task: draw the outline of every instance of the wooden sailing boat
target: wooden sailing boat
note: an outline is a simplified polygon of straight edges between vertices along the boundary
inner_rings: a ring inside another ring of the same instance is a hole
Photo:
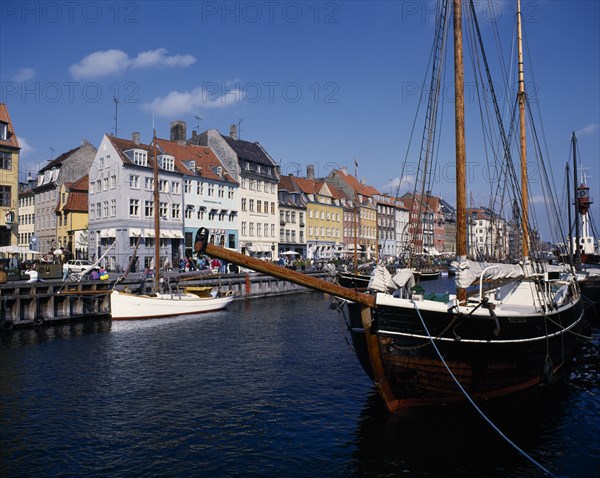
[[[133,320],[170,317],[188,314],[194,314],[224,309],[234,299],[233,295],[220,296],[216,291],[209,295],[173,290],[169,282],[161,280],[160,271],[160,232],[159,203],[160,199],[159,190],[158,160],[156,144],[156,137],[154,134],[154,162],[153,167],[154,185],[153,189],[154,211],[155,247],[154,258],[154,285],[152,294],[136,294],[121,290],[114,290],[111,295],[111,315],[113,320]]]
[[[524,258],[522,265],[476,263],[466,260],[466,169],[462,51],[462,12],[460,0],[453,0],[454,26],[456,160],[457,172],[457,291],[442,302],[409,295],[410,291],[362,293],[255,260],[210,244],[206,228],[198,231],[195,248],[208,254],[268,274],[332,294],[346,301],[350,320],[349,327],[354,347],[362,367],[375,384],[388,410],[394,413],[406,408],[435,404],[467,401],[467,396],[475,400],[503,396],[550,382],[571,356],[577,345],[577,330],[583,326],[583,313],[578,289],[572,275],[550,272],[530,261],[527,198],[522,199],[523,252]],[[519,70],[519,104],[523,115],[525,106],[523,71]],[[521,120],[521,169],[525,172],[525,122]],[[439,22],[444,25],[448,7],[444,0]],[[484,287],[484,281],[495,280],[493,286]],[[525,185],[521,190],[526,196],[527,190]]]

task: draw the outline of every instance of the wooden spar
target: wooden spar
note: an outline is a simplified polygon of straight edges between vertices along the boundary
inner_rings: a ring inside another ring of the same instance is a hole
[[[580,214],[578,206],[578,175],[576,151],[577,149],[577,140],[574,131],[572,137],[573,161],[573,184],[575,200],[574,199],[575,215],[575,247],[574,254],[575,266],[580,266],[581,264],[580,233],[579,224],[579,214]]]
[[[466,158],[465,135],[464,90],[464,74],[462,40],[462,19],[461,0],[454,0],[453,6],[454,14],[454,58],[455,80],[455,126],[456,156],[456,183],[457,219],[456,238],[457,248],[456,252],[458,257],[466,257],[467,253],[466,240],[467,236],[466,217]],[[466,302],[467,296],[466,289],[458,288],[457,293],[458,302]]]
[[[208,243],[208,232],[205,228],[201,228],[197,233],[194,248],[196,252],[204,253],[208,255],[237,265],[243,267],[288,281],[305,287],[323,292],[354,302],[370,307],[375,307],[375,296],[358,292],[354,290],[299,272],[259,259],[238,253],[238,252]],[[206,231],[205,237],[202,237],[202,231]]]
[[[526,97],[523,64],[522,36],[521,15],[520,0],[517,0],[517,24],[518,46],[518,97],[520,125],[521,186],[521,191],[522,213],[521,221],[522,235],[522,253],[523,257],[529,257],[528,207],[527,169],[526,142],[525,111],[525,101]]]

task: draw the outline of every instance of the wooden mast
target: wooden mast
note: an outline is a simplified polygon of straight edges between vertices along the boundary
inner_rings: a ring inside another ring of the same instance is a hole
[[[159,200],[160,202],[159,189],[158,163],[156,143],[156,134],[154,129],[153,131],[153,178],[154,184],[153,191],[154,213],[155,246],[155,260],[154,258],[155,266],[154,275],[155,287],[155,291],[159,291],[160,273],[159,274],[160,267],[160,233]]]
[[[522,20],[520,4],[520,0],[517,0],[517,24],[518,46],[518,98],[520,125],[520,148],[521,170],[521,191],[522,213],[521,218],[522,240],[522,253],[523,257],[529,257],[529,239],[528,216],[527,160],[526,147],[525,105],[526,98],[523,63],[522,34]]]
[[[464,74],[462,40],[462,17],[461,0],[453,0],[454,26],[454,58],[455,80],[455,130],[456,152],[456,185],[457,219],[456,241],[457,245],[457,257],[467,257],[466,242],[467,233],[466,222],[466,158],[465,135],[464,94]],[[467,297],[467,290],[460,287],[457,291],[458,302],[465,302]]]
[[[357,272],[358,260],[357,252],[358,242],[358,230],[357,209],[357,205],[358,197],[357,192],[355,187],[354,189],[354,196],[353,201],[354,205],[353,218],[353,238],[354,242],[353,267],[353,271],[356,275]],[[355,180],[358,181],[357,170],[358,167],[356,159],[354,160],[355,164]]]

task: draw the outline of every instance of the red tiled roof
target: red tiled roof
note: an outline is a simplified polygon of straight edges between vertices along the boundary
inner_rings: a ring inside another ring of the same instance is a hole
[[[355,177],[347,173],[342,170],[337,170],[337,174],[339,175],[341,179],[345,181],[352,190],[361,195],[369,197],[380,194],[374,187],[364,184],[356,179]]]
[[[208,179],[225,181],[236,184],[237,183],[220,161],[210,147],[185,144],[182,145],[175,141],[157,138],[156,142],[161,151],[174,157],[176,161],[177,169],[184,174],[203,177]],[[193,161],[197,170],[194,172],[188,168],[184,162]],[[216,171],[216,167],[222,167],[222,177]]]
[[[15,134],[11,120],[8,111],[6,104],[0,102],[0,122],[5,122],[8,126],[8,131],[7,140],[0,140],[0,146],[15,148],[20,149],[20,147],[17,136]]]
[[[72,191],[80,191],[85,192],[89,191],[89,175],[86,175],[81,178],[70,185],[69,188]]]
[[[76,191],[71,191],[68,196],[67,201],[62,210],[72,212],[88,212],[88,192],[80,191]]]

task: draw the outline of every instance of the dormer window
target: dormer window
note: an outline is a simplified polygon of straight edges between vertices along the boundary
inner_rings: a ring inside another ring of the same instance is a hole
[[[147,152],[143,150],[135,149],[129,150],[124,152],[132,162],[137,165],[142,166],[148,166]]]
[[[8,139],[8,124],[3,122],[0,122],[0,140],[5,141],[9,140]]]
[[[219,176],[222,176],[223,172],[222,174],[222,168],[221,166],[217,166],[216,171]]]
[[[158,163],[161,168],[168,171],[173,171],[175,170],[174,165],[174,157],[169,155],[159,155],[158,158]]]

